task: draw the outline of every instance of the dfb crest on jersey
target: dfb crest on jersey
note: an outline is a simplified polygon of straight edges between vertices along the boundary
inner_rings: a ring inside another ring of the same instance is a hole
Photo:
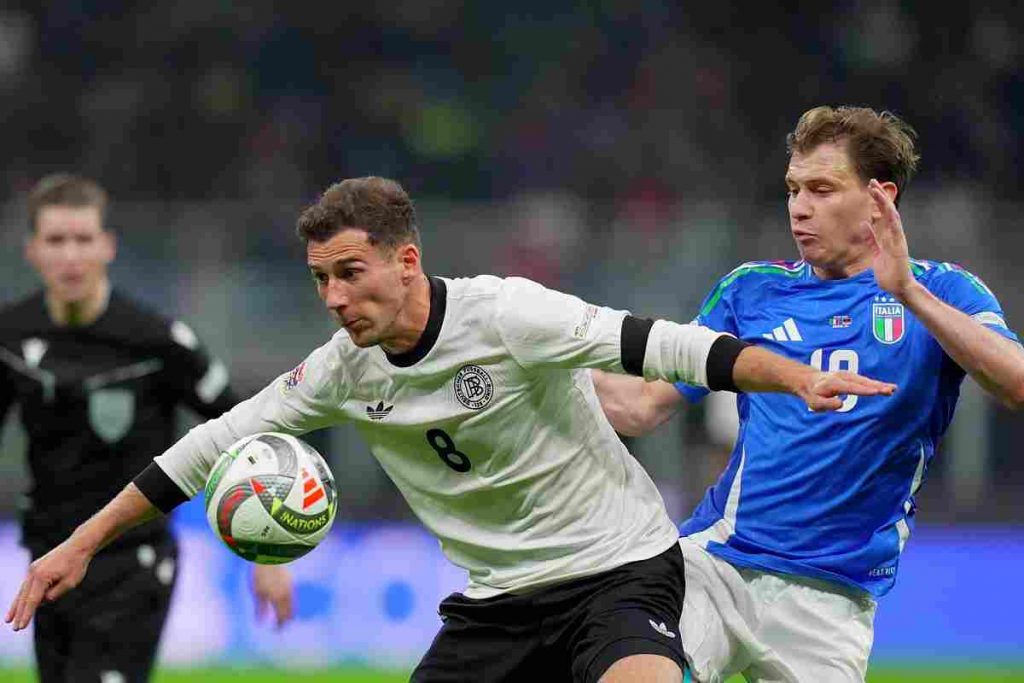
[[[874,337],[880,342],[887,344],[895,344],[903,338],[905,330],[905,314],[904,305],[891,298],[884,297],[880,300],[876,301],[872,304],[872,329]]]
[[[90,424],[93,430],[105,443],[112,444],[123,438],[130,428],[134,419],[135,402],[134,395],[129,389],[99,389],[89,392],[88,401],[88,413]]]
[[[493,397],[493,381],[487,372],[482,368],[476,365],[464,365],[457,373],[454,380],[454,388],[456,397],[463,406],[474,410],[478,410],[486,406]]]

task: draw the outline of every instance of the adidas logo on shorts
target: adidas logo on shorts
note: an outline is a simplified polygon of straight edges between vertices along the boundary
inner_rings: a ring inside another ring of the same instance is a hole
[[[664,636],[671,638],[675,638],[676,634],[667,628],[664,622],[657,623],[653,620],[648,620],[653,629]]]

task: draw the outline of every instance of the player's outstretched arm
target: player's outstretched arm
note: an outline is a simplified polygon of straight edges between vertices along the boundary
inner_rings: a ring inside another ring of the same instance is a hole
[[[659,380],[647,381],[640,377],[606,372],[596,369],[591,371],[595,387],[603,411],[614,429],[620,434],[628,436],[642,436],[651,432],[675,414],[682,403],[682,397],[672,384]]]
[[[941,300],[924,287],[920,286],[899,298],[929,330],[950,357],[982,387],[1009,408],[1017,410],[1024,410],[1024,349],[1019,345],[989,329],[966,314]]]
[[[26,628],[41,603],[54,601],[81,583],[92,557],[101,549],[126,531],[159,515],[159,511],[139,490],[134,484],[130,483],[112,500],[98,512],[76,529],[68,539],[32,563],[20,588],[4,619],[16,631]]]
[[[746,392],[781,392],[793,394],[805,401],[810,409],[817,412],[836,410],[842,406],[841,395],[850,394],[866,396],[877,395],[892,395],[896,389],[896,385],[848,372],[821,372],[810,366],[796,362],[755,346],[747,346],[738,355],[732,369],[732,377],[737,388]]]
[[[622,367],[629,374],[675,382],[679,381],[716,390],[752,392],[782,392],[800,396],[813,411],[837,410],[842,406],[840,395],[890,395],[897,389],[894,385],[847,372],[824,372],[743,342],[728,334],[722,334],[698,325],[681,325],[667,320],[647,321],[626,316],[622,324]]]
[[[869,225],[874,243],[873,267],[878,284],[911,310],[937,340],[949,356],[987,391],[1012,409],[1024,409],[1024,349],[936,297],[911,274],[907,243],[900,216],[890,193],[885,191],[888,185],[871,179],[869,189],[876,206],[878,218]]]

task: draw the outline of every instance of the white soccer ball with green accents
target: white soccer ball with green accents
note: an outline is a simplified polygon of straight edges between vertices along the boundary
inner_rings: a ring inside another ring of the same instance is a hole
[[[319,544],[332,526],[337,507],[335,481],[324,459],[316,450],[300,439],[286,434],[268,432],[245,437],[228,448],[220,457],[209,475],[205,489],[206,517],[215,534],[235,553],[247,560],[263,564],[282,564],[303,556]]]

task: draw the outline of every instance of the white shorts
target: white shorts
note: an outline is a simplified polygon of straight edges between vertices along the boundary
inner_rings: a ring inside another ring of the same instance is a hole
[[[701,683],[720,683],[741,672],[749,682],[823,683],[862,683],[865,679],[873,637],[873,625],[876,603],[871,597],[829,582],[735,567],[710,553],[688,537],[680,540],[685,562],[685,598],[680,627],[685,651],[695,680]]]

